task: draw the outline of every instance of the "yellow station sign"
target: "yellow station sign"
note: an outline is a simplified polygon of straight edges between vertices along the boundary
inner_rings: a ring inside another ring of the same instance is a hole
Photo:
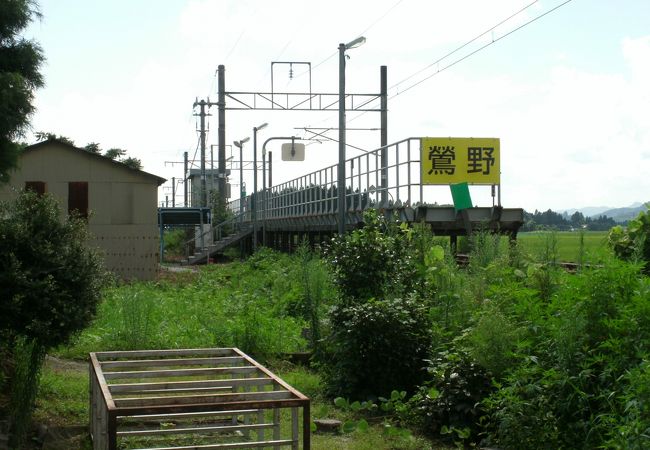
[[[450,184],[464,182],[471,184],[480,184],[487,185],[500,184],[500,140],[496,138],[421,138],[421,184]]]

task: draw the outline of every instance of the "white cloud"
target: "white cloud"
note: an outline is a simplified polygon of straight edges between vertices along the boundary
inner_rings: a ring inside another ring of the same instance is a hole
[[[577,68],[568,61],[550,69],[534,83],[508,75],[476,80],[452,73],[438,76],[436,82],[418,90],[419,98],[408,98],[408,106],[399,105],[397,115],[403,129],[416,117],[416,134],[436,132],[444,136],[494,136],[502,138],[503,203],[510,206],[534,205],[540,209],[557,209],[595,204],[623,205],[639,200],[649,192],[650,178],[641,174],[650,173],[649,149],[650,139],[650,120],[647,112],[646,82],[648,39],[643,38],[635,41],[625,40],[621,48],[629,65],[630,73],[596,73]]]
[[[631,71],[633,79],[639,82],[643,81],[642,85],[648,88],[647,80],[650,78],[650,35],[635,39],[629,38],[625,38],[622,43],[622,48],[623,54]]]
[[[526,5],[527,0],[429,2],[424,0],[334,1],[330,2],[287,0],[265,1],[242,0],[232,1],[193,0],[186,2],[174,26],[159,31],[158,47],[124,65],[107,60],[105,64],[80,48],[70,48],[83,62],[83,72],[51,59],[47,74],[48,87],[37,94],[38,112],[34,119],[34,128],[71,136],[81,145],[94,140],[104,147],[122,147],[143,161],[146,170],[169,178],[182,176],[179,167],[164,166],[164,161],[182,159],[182,151],[196,149],[192,103],[197,96],[216,100],[215,73],[218,64],[225,64],[227,90],[270,91],[270,61],[310,61],[314,66],[336,52],[337,45],[364,33],[369,40],[363,47],[350,51],[347,70],[348,92],[378,92],[380,64],[388,64],[389,86],[430,64],[434,60]],[[547,50],[554,65],[530,78],[524,71],[478,78],[464,69],[473,64],[471,59],[389,101],[389,141],[420,135],[463,136],[493,136],[502,138],[503,204],[543,209],[602,204],[619,205],[639,200],[650,191],[650,162],[650,83],[650,36],[620,38],[620,54],[626,70],[599,73],[582,68],[562,46]],[[252,126],[267,121],[270,125],[259,138],[296,134],[296,126],[337,126],[336,113],[303,113],[228,112],[226,122],[227,143],[251,135]],[[285,178],[332,163],[336,158],[336,143],[308,146],[308,165],[286,168]],[[335,56],[313,70],[313,92],[337,92],[338,62]],[[556,3],[541,2],[483,39],[499,36]],[[288,67],[278,67],[276,74],[276,90],[307,90],[306,76],[288,82]],[[348,133],[349,142],[369,149],[379,144],[378,133]],[[370,112],[348,126],[378,127],[379,115]],[[216,143],[216,107],[212,111],[210,143]],[[483,55],[502,55],[499,46],[492,46]],[[507,40],[527,39],[514,35]],[[277,181],[283,176],[278,165]],[[544,20],[534,26],[544,28]]]

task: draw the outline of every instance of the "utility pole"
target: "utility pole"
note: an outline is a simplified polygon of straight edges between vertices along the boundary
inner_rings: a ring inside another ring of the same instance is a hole
[[[207,207],[207,193],[206,184],[205,161],[206,139],[206,135],[205,118],[207,114],[206,111],[206,107],[208,104],[205,100],[197,101],[193,104],[196,108],[197,104],[200,108],[199,114],[193,114],[200,117],[200,149],[201,151],[200,156],[201,160],[200,165],[200,207]]]
[[[387,66],[380,66],[380,114],[381,118],[380,145],[381,149],[380,153],[381,173],[381,202],[384,207],[387,203],[388,190],[388,168],[387,170],[388,162],[387,149],[386,147],[388,143],[387,134],[387,125],[388,121],[387,108]]]
[[[346,216],[347,210],[346,187],[346,114],[345,72],[346,60],[345,51],[359,46],[366,42],[365,37],[361,36],[346,44],[340,43],[338,48],[339,58],[339,91],[338,95],[339,123],[339,151],[338,174],[337,186],[338,192],[338,231],[339,235],[344,235],[346,230]]]
[[[184,186],[184,207],[188,207],[188,174],[188,152],[184,152],[184,173],[183,177],[184,181],[183,180]]]
[[[346,151],[345,147],[346,139],[346,132],[345,128],[346,124],[345,87],[345,56],[346,44],[340,43],[338,48],[339,60],[339,129],[339,149],[337,187],[338,205],[338,232],[341,236],[345,234],[346,203],[345,170],[345,159]]]
[[[219,147],[218,152],[218,181],[219,197],[221,200],[223,205],[226,205],[227,196],[226,187],[226,145],[225,132],[226,128],[225,119],[225,109],[226,105],[225,94],[225,65],[218,65],[218,75],[218,143]]]
[[[176,178],[174,177],[172,177],[172,207],[175,207],[176,187]]]
[[[259,126],[253,128],[253,192],[254,196],[253,207],[253,251],[255,252],[257,249],[257,234],[258,206],[260,206],[260,202],[258,201],[257,182],[257,132],[268,126],[268,123],[265,122]],[[262,201],[261,205],[264,206],[263,201]]]

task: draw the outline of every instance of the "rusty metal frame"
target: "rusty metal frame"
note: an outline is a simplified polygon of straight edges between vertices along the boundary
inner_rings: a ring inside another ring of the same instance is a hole
[[[298,410],[302,407],[302,449],[310,449],[310,400],[260,364],[237,348],[213,348],[206,349],[119,351],[90,353],[90,419],[89,424],[94,450],[116,450],[119,439],[157,436],[156,450],[192,449],[198,447],[192,442],[175,446],[160,446],[166,437],[187,436],[185,440],[202,439],[201,449],[267,448],[300,448]],[[291,429],[289,438],[281,438],[280,409],[291,409]],[[230,440],[236,435],[240,441],[224,443],[224,434],[229,434]]]

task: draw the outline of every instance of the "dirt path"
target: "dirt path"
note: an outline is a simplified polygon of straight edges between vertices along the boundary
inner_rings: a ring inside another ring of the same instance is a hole
[[[63,371],[86,372],[88,369],[88,363],[80,361],[63,359],[48,355],[47,354],[45,361],[45,366],[55,371]]]

